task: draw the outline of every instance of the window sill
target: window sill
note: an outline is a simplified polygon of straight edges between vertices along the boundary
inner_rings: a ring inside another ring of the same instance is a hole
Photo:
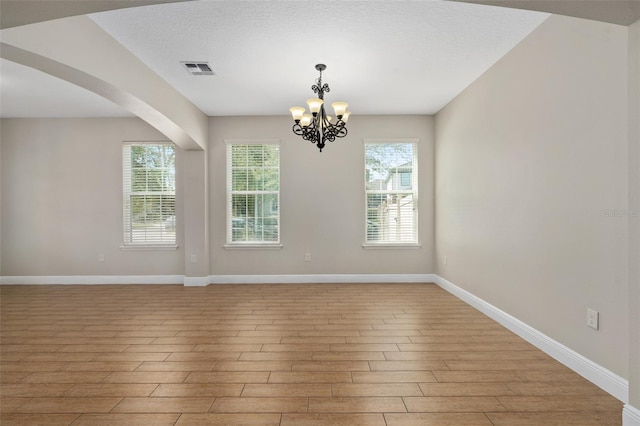
[[[223,246],[226,249],[232,250],[253,249],[282,249],[284,245],[280,244],[255,244],[248,243],[250,244],[227,244]]]
[[[418,243],[366,243],[362,245],[363,249],[417,249],[421,249],[422,245]]]
[[[177,250],[179,246],[177,245],[154,245],[141,244],[137,245],[123,245],[119,247],[122,250],[126,250],[139,251],[143,250],[156,251]]]

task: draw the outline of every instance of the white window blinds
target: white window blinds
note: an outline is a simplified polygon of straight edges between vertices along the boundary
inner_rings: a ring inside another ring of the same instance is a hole
[[[418,192],[417,148],[417,141],[390,142],[365,140],[365,181],[366,203],[366,244],[418,244],[418,210],[417,198]]]
[[[278,244],[280,240],[280,156],[279,145],[275,143],[227,143],[227,240],[229,244]]]
[[[175,146],[170,143],[124,143],[123,149],[123,241],[125,246],[162,245],[176,245],[175,186]]]

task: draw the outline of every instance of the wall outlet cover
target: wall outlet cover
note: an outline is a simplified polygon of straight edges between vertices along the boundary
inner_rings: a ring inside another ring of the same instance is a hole
[[[596,330],[600,329],[599,328],[599,312],[589,308],[587,310],[587,326],[588,326]]]

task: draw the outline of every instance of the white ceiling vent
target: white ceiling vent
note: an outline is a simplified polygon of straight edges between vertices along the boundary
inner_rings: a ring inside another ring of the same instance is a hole
[[[190,74],[198,76],[207,75],[215,75],[214,71],[213,71],[208,62],[200,61],[182,61],[181,63],[184,67]]]

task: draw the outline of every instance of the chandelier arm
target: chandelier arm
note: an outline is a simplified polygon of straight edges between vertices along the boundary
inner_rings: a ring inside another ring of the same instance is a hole
[[[304,128],[304,132],[302,136],[304,140],[306,140],[313,141],[314,133],[312,128],[307,128]]]
[[[338,129],[334,126],[333,125],[329,133],[328,134],[328,140],[331,142],[335,141],[335,137],[339,137],[339,129]]]
[[[292,128],[293,133],[299,136],[302,136],[304,133],[303,127],[298,123],[295,123]]]
[[[304,127],[304,129],[303,140],[307,140],[313,143],[316,143],[318,139],[318,133],[316,127],[312,125],[311,125]]]
[[[321,118],[319,121],[322,125],[322,129],[327,128],[332,125],[331,124],[327,117],[324,107],[324,106],[325,105],[321,106],[321,110],[320,112],[322,117]]]

